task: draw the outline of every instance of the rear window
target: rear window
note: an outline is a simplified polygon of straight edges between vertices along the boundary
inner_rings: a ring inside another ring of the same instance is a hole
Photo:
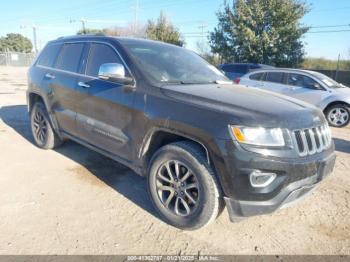
[[[59,56],[58,61],[56,65],[56,68],[67,71],[74,72],[78,72],[78,69],[80,60],[84,46],[84,44],[82,43],[75,43],[73,44],[65,44],[62,49]]]
[[[222,68],[225,72],[238,73],[244,74],[248,72],[248,66],[246,65],[224,65]]]
[[[266,81],[272,82],[275,83],[283,83],[283,73],[281,72],[268,72],[266,77]]]
[[[250,75],[249,79],[254,80],[261,80],[264,73],[257,73]]]
[[[41,53],[38,60],[37,64],[42,66],[51,67],[53,66],[55,62],[61,47],[61,44],[48,44]]]

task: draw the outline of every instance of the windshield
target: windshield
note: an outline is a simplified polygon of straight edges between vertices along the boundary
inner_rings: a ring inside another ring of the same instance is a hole
[[[229,81],[218,69],[208,63],[197,54],[184,48],[162,43],[141,41],[139,42],[138,41],[125,43],[123,45],[129,52],[149,78],[150,77],[153,81],[160,83],[188,84],[205,83],[211,83],[225,81],[225,82]]]
[[[313,72],[313,75],[316,77],[329,88],[339,88],[343,87],[343,86],[334,80],[327,76],[323,74],[317,72]]]

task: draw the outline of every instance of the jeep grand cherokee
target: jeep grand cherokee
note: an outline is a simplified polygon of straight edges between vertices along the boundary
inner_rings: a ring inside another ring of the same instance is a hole
[[[245,217],[272,212],[304,196],[332,171],[335,160],[334,147],[327,122],[320,110],[304,102],[266,91],[250,89],[234,85],[219,71],[195,53],[180,47],[148,40],[99,36],[76,36],[57,39],[48,43],[29,70],[27,99],[32,133],[36,144],[42,149],[53,149],[67,139],[71,139],[129,167],[138,174],[147,177],[150,198],[163,219],[170,224],[183,229],[192,230],[206,225],[217,217],[226,205],[231,221],[237,221]]]

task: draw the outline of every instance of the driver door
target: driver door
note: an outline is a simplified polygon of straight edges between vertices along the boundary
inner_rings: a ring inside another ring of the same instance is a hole
[[[287,78],[287,82],[288,90],[286,94],[297,99],[299,99],[311,104],[318,106],[322,100],[327,96],[327,92],[317,81],[310,77],[305,75],[294,73],[289,73]]]
[[[77,89],[81,97],[77,102],[77,128],[81,138],[86,142],[120,157],[125,159],[129,159],[131,151],[130,145],[131,141],[130,136],[130,125],[132,122],[132,106],[134,98],[134,92],[127,90],[125,84],[110,80],[106,80],[98,78],[98,73],[101,65],[107,63],[115,63],[124,64],[120,56],[112,46],[102,43],[91,43],[87,57],[85,72],[79,78],[77,82]]]

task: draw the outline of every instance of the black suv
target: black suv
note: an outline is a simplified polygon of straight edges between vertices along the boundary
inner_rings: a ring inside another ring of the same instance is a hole
[[[206,225],[217,217],[225,205],[233,222],[245,217],[271,212],[303,196],[317,185],[333,168],[335,160],[334,147],[327,122],[320,110],[303,102],[265,91],[245,88],[233,84],[217,69],[192,52],[172,45],[147,40],[98,36],[73,36],[49,42],[29,70],[28,78],[29,84],[27,96],[31,127],[35,143],[41,148],[52,149],[68,138],[88,147],[129,167],[138,174],[147,177],[150,198],[164,220],[177,227],[185,229],[195,229]]]

